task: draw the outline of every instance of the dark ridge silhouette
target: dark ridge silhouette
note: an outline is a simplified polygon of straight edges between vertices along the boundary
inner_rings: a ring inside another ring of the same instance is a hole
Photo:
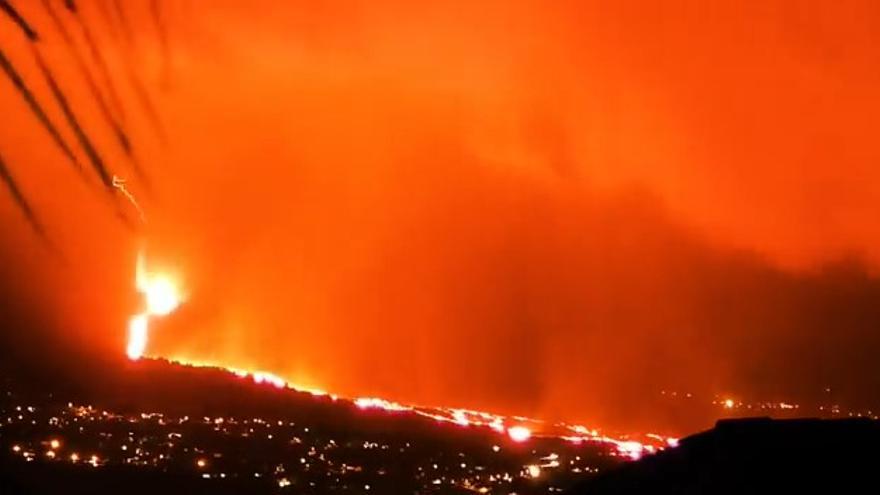
[[[10,60],[6,57],[4,52],[0,48],[0,66],[22,97],[30,109],[42,126],[50,135],[55,144],[68,159],[74,167],[77,172],[84,178],[82,165],[81,165],[68,144],[64,140],[56,127],[49,118],[41,104],[38,101]]]
[[[880,486],[875,475],[880,456],[877,446],[880,441],[880,422],[863,418],[832,420],[809,419],[773,420],[767,417],[718,421],[715,428],[683,439],[677,447],[615,469],[575,487],[567,493],[596,495],[617,494],[721,494],[838,493],[875,493]]]

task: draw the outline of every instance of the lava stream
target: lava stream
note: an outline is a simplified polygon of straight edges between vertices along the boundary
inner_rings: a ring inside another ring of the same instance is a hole
[[[517,416],[504,416],[481,411],[459,408],[406,405],[379,398],[363,397],[352,399],[342,399],[361,409],[380,409],[392,413],[408,413],[464,427],[488,428],[506,436],[515,443],[526,442],[535,436],[560,438],[574,443],[591,442],[611,444],[619,455],[637,460],[642,454],[675,446],[677,439],[647,434],[644,443],[626,438],[612,438],[580,425],[562,423],[548,424],[539,420]],[[143,252],[137,256],[136,277],[136,288],[144,297],[145,309],[131,318],[128,331],[127,355],[132,360],[137,360],[144,356],[149,337],[149,323],[151,318],[171,314],[183,301],[183,296],[174,278],[164,273],[152,273],[147,270]],[[310,393],[316,396],[328,396],[335,401],[341,398],[323,391],[295,385],[270,372],[243,370],[227,366],[178,358],[159,358],[183,366],[218,368],[232,373],[241,378],[251,378],[256,384],[267,384],[280,389],[288,389]]]

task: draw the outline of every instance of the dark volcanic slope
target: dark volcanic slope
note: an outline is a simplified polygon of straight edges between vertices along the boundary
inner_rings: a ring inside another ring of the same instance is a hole
[[[107,368],[108,372],[91,387],[70,387],[59,377],[57,391],[45,380],[36,391],[29,380],[6,379],[0,410],[0,485],[6,493],[272,493],[276,492],[305,493],[553,493],[620,463],[619,453],[610,445],[586,442],[576,444],[557,438],[533,438],[522,444],[488,428],[467,427],[436,421],[407,412],[361,409],[349,402],[255,384],[219,370],[177,366],[163,362],[146,360]]]
[[[768,418],[719,421],[714,429],[681,440],[678,447],[619,467],[571,489],[571,494],[684,494],[877,493],[880,489],[876,470],[880,463],[880,422],[868,419],[821,420],[815,419],[791,420],[772,420]]]

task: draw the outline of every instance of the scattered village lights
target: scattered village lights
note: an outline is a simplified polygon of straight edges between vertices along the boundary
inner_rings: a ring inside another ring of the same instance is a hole
[[[534,465],[529,465],[525,468],[528,474],[531,478],[538,478],[541,474],[542,470],[540,466],[533,464]]]
[[[326,478],[341,487],[352,482],[351,476],[367,476],[358,487],[363,491],[384,493],[380,484],[393,470],[396,456],[409,456],[411,451],[419,449],[418,439],[401,437],[394,445],[385,440],[365,438],[355,445],[327,437],[318,429],[293,422],[255,417],[240,418],[224,415],[222,422],[211,416],[192,420],[187,416],[173,417],[158,412],[121,414],[92,406],[68,405],[45,411],[46,418],[35,418],[57,432],[80,431],[79,436],[47,437],[44,432],[33,440],[16,442],[9,447],[26,461],[61,462],[98,468],[117,465],[190,468],[195,475],[205,479],[254,478],[270,478],[280,489],[299,484],[313,488],[314,479],[307,481],[309,473]],[[461,450],[448,457],[426,457],[423,464],[414,467],[413,475],[428,487],[434,483],[478,493],[503,493],[517,479],[534,479],[536,472],[543,482],[549,482],[557,472],[589,473],[594,471],[586,462],[574,462],[573,451],[563,454],[542,449],[543,440],[558,446],[558,442],[542,436],[530,448],[529,461],[507,470],[489,467],[487,455],[498,458],[506,449],[492,442],[474,451]],[[207,433],[222,437],[230,436],[288,446],[295,445],[302,450],[304,456],[281,460],[267,469],[239,459],[211,449],[223,449],[223,443],[207,438]],[[334,462],[335,453],[356,448],[372,459],[382,459],[389,463],[372,468],[354,463],[350,453],[342,453],[347,462]],[[473,425],[484,413],[470,411],[463,414]],[[78,446],[67,455],[59,454],[65,443]],[[87,424],[93,438],[82,437],[81,424]],[[32,428],[27,418],[19,423],[13,422],[12,427]],[[452,427],[458,424],[451,409],[448,424]],[[82,446],[93,450],[87,455],[80,454]],[[257,436],[249,432],[262,430],[268,434]],[[294,431],[298,435],[299,443],[291,442]],[[45,450],[33,452],[41,446]],[[434,476],[423,476],[432,471]]]

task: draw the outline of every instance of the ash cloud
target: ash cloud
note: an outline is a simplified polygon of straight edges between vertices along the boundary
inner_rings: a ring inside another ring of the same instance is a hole
[[[870,115],[876,114],[876,7],[871,2],[680,5],[607,6],[598,3],[412,4],[388,1],[275,6],[214,1],[194,16],[182,9],[163,10],[176,86],[159,100],[170,144],[142,150],[159,198],[148,202],[147,258],[182,275],[188,302],[153,328],[152,352],[270,370],[297,382],[351,395],[379,395],[403,401],[468,406],[626,427],[690,429],[705,425],[706,417],[663,416],[650,402],[663,389],[748,395],[773,400],[809,398],[832,385],[841,401],[876,404],[877,298],[877,242],[872,225],[880,204]],[[50,335],[62,320],[88,339],[82,347],[121,355],[125,319],[136,304],[132,274],[137,243],[103,220],[86,201],[64,211],[38,188],[33,203],[44,207],[47,228],[64,224],[74,212],[90,222],[61,230],[59,243],[82,263],[55,274],[20,253],[26,226],[6,242],[7,251],[26,259],[12,272],[41,275],[35,291],[63,318],[46,326]],[[154,31],[148,4],[127,11],[133,37]],[[163,42],[139,38],[145,64],[163,65]],[[12,149],[7,162],[19,163],[35,151]],[[20,177],[23,189],[43,176],[34,169]],[[4,224],[17,225],[16,211],[2,211]],[[84,302],[71,294],[86,287],[95,293]],[[71,88],[71,100],[88,95],[87,88]]]

